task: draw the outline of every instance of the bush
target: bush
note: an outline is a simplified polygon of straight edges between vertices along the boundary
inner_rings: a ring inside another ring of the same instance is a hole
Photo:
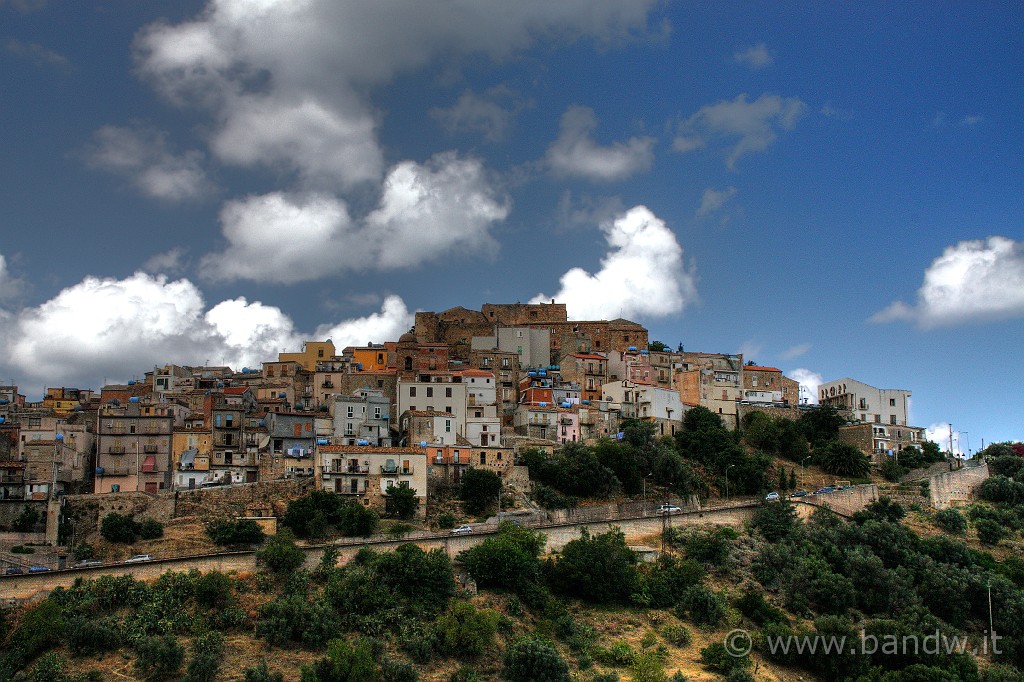
[[[760,591],[747,591],[734,602],[738,610],[745,616],[761,626],[770,623],[788,623],[788,618],[782,610],[768,603]]]
[[[617,529],[592,537],[585,528],[579,538],[566,544],[559,559],[554,565],[550,575],[552,588],[565,594],[596,603],[627,602],[636,590],[639,579],[635,553],[626,545],[624,533]]]
[[[797,523],[796,512],[792,504],[785,502],[780,502],[769,504],[763,504],[755,511],[750,526],[757,531],[767,540],[771,542],[776,542],[790,535],[796,527]]]
[[[254,545],[263,541],[264,535],[262,529],[256,521],[251,519],[239,519],[235,520],[223,519],[215,519],[207,524],[205,528],[207,534],[214,543],[221,546]]]
[[[455,526],[457,519],[451,512],[442,512],[437,519],[437,526],[441,529],[450,529]]]
[[[693,621],[699,624],[712,626],[716,625],[724,618],[726,611],[725,603],[712,589],[702,585],[697,585],[687,589],[680,598],[678,609],[684,609]]]
[[[468,602],[459,601],[453,604],[449,611],[437,620],[436,627],[440,648],[448,654],[462,658],[473,658],[480,655],[492,642],[496,632],[499,614],[491,609],[478,609]]]
[[[418,675],[414,667],[407,663],[389,660],[384,660],[381,665],[381,674],[380,678],[381,682],[417,682]]]
[[[488,538],[478,545],[460,553],[458,557],[480,587],[495,587],[521,591],[526,585],[536,583],[540,576],[540,562],[538,557],[545,544],[544,536],[538,531],[516,526],[508,522],[500,524],[497,536]]]
[[[219,571],[210,571],[203,574],[196,579],[194,589],[195,600],[200,606],[210,609],[222,610],[230,605],[232,601],[233,579]]]
[[[264,566],[271,572],[278,575],[288,575],[301,567],[305,559],[305,554],[295,543],[294,538],[289,532],[282,531],[268,540],[261,549],[256,552],[256,559],[257,563]]]
[[[243,670],[243,676],[244,682],[283,682],[283,674],[278,671],[270,671],[265,660],[261,660],[257,666],[247,668]]]
[[[371,643],[365,639],[360,639],[353,643],[340,639],[334,639],[329,643],[326,657],[320,659],[311,665],[303,665],[301,669],[301,682],[378,682],[380,677]]]
[[[141,539],[146,540],[156,539],[162,537],[164,533],[163,525],[154,519],[145,519],[137,525],[137,534]]]
[[[733,528],[726,526],[721,526],[709,529],[696,529],[685,534],[685,548],[687,556],[700,562],[720,566],[725,562],[734,540],[739,536]]]
[[[540,638],[529,638],[519,640],[509,647],[504,656],[505,677],[512,682],[569,682],[570,678],[568,665],[552,644]]]
[[[185,682],[213,682],[217,679],[217,675],[221,664],[224,645],[224,637],[218,632],[211,632],[196,638],[193,644],[193,656],[188,666]]]
[[[66,642],[72,653],[76,656],[88,656],[118,649],[121,645],[122,637],[118,621],[114,618],[87,618],[83,616],[78,616],[68,622],[65,632]]]
[[[967,528],[967,522],[963,515],[957,510],[952,508],[948,508],[936,512],[934,519],[937,526],[945,532],[953,534],[960,534],[965,532]]]
[[[1007,534],[1007,530],[997,522],[990,519],[980,519],[974,523],[976,529],[979,541],[983,544],[990,546],[997,545]]]
[[[389,513],[401,519],[410,519],[414,517],[419,507],[419,503],[416,494],[417,491],[409,486],[408,482],[402,481],[396,486],[389,486],[386,491],[385,495],[386,499],[386,508]]]
[[[134,542],[138,534],[137,525],[130,515],[119,514],[115,512],[107,515],[102,519],[100,527],[100,533],[103,538],[110,542],[126,544],[130,544]]]
[[[700,650],[700,659],[702,664],[712,670],[725,674],[729,674],[733,670],[738,668],[741,669],[750,665],[749,658],[745,656],[741,657],[734,656],[730,654],[723,643],[717,641]]]
[[[173,635],[163,635],[143,638],[136,646],[137,655],[135,666],[137,673],[142,677],[148,680],[160,680],[168,678],[176,674],[182,665],[184,654],[182,647]]]
[[[684,648],[689,645],[692,639],[691,633],[684,625],[678,624],[667,624],[661,627],[661,634],[664,639],[671,644],[680,648]]]
[[[631,647],[629,643],[623,640],[617,640],[605,648],[597,648],[594,653],[596,660],[605,665],[611,667],[622,667],[631,665],[634,661],[637,655],[635,650]]]
[[[16,554],[34,554],[35,551],[34,548],[21,545],[16,545],[11,547],[10,552]]]

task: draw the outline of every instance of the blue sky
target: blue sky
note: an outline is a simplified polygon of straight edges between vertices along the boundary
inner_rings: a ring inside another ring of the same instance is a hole
[[[416,311],[557,297],[576,319],[626,317],[646,324],[653,338],[692,350],[740,353],[812,384],[848,376],[879,387],[912,389],[912,420],[929,428],[952,422],[964,450],[995,440],[1021,439],[1024,325],[1024,170],[1023,9],[1019,4],[871,3],[843,4],[594,2],[415,2],[265,1],[174,2],[0,0],[0,343],[0,381],[16,381],[30,397],[53,385],[97,386],[167,362],[252,365],[314,337],[354,344],[398,338]]]

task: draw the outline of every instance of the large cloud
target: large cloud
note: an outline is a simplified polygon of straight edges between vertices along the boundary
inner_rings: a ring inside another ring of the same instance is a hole
[[[924,281],[917,293],[917,302],[914,307],[898,300],[869,319],[874,322],[887,322],[897,320],[913,321],[923,328],[963,324],[969,322],[1020,317],[1024,316],[1024,245],[1008,238],[995,236],[984,240],[964,241],[945,249],[942,255],[934,260],[925,272]]]
[[[172,25],[161,21],[146,28],[136,38],[138,72],[172,103],[205,108],[214,116],[213,151],[224,161],[245,166],[267,165],[293,170],[319,190],[357,185],[381,177],[384,159],[376,135],[380,115],[368,100],[371,89],[442,56],[456,59],[479,54],[498,61],[542,38],[566,42],[590,35],[602,41],[642,29],[653,1],[571,0],[554,3],[537,0],[517,2],[467,0],[439,3],[404,0],[383,3],[354,0],[212,0],[194,20]]]
[[[0,253],[0,301],[12,298],[19,294],[22,289],[22,281],[11,274],[7,265],[6,258]]]
[[[673,143],[673,148],[681,152],[687,152],[705,145],[712,137],[739,138],[730,149],[726,164],[731,170],[739,158],[747,153],[764,150],[776,139],[778,130],[788,130],[793,128],[806,109],[806,105],[798,98],[786,98],[775,95],[764,94],[753,101],[748,101],[745,92],[731,101],[723,101],[703,107],[682,124]]]
[[[557,175],[578,176],[598,181],[612,181],[625,179],[635,174],[649,169],[653,161],[653,147],[655,139],[651,137],[636,137],[604,147],[597,145],[590,135],[597,129],[597,119],[592,109],[574,105],[564,113],[561,122],[559,138],[547,149],[546,162]]]
[[[509,211],[508,203],[491,188],[481,163],[474,159],[462,159],[451,153],[443,153],[426,164],[407,162],[396,165],[387,176],[378,208],[358,222],[350,216],[345,202],[327,193],[291,194],[277,192],[227,203],[221,213],[222,230],[229,244],[224,252],[203,257],[200,274],[211,280],[247,279],[291,283],[316,279],[330,274],[372,268],[398,268],[416,265],[436,258],[455,249],[471,252],[498,248],[488,230],[493,223],[504,219]]]
[[[141,374],[156,365],[171,363],[194,365],[209,363],[230,365],[236,369],[276,358],[280,351],[297,349],[306,336],[296,330],[291,319],[281,309],[241,298],[223,301],[207,309],[200,290],[187,279],[172,280],[139,272],[122,280],[89,277],[37,307],[11,313],[0,310],[3,338],[9,353],[0,362],[0,375],[13,377],[25,384],[96,386],[104,380],[122,380],[132,373]],[[399,297],[388,297],[379,313],[320,327],[314,338],[328,332],[340,344],[394,339],[411,325],[412,317]]]
[[[593,275],[578,267],[570,270],[561,277],[561,289],[553,297],[541,293],[530,302],[544,302],[553,298],[564,303],[574,319],[608,319],[620,317],[660,317],[680,312],[697,298],[695,274],[684,266],[683,251],[671,229],[645,206],[637,206],[602,226],[610,249],[601,262],[601,269]]]

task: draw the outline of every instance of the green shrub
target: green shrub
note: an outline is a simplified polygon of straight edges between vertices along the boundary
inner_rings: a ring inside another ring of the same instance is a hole
[[[283,682],[283,674],[278,671],[271,672],[265,660],[261,660],[257,666],[246,668],[243,671],[243,676],[244,682]]]
[[[632,664],[636,657],[636,652],[625,640],[617,640],[607,647],[595,649],[594,655],[597,660],[604,665],[612,667],[623,667]]]
[[[442,512],[437,519],[437,524],[440,529],[450,529],[455,526],[457,519],[451,512]]]
[[[690,644],[692,637],[690,632],[684,625],[670,623],[663,626],[660,631],[663,638],[668,642],[680,648],[684,648]]]
[[[439,647],[448,654],[463,658],[472,658],[480,655],[492,642],[496,632],[499,613],[490,609],[478,609],[468,602],[459,601],[453,604],[447,613],[438,619],[436,625]]]
[[[222,610],[232,603],[232,594],[234,582],[230,577],[219,571],[210,571],[199,576],[196,580],[194,586],[194,594],[196,602],[201,606],[210,609]]]
[[[699,624],[712,626],[716,625],[724,618],[726,611],[725,603],[712,589],[702,585],[697,585],[687,589],[681,597],[677,611],[683,608],[693,621]]]
[[[467,513],[474,515],[482,514],[495,503],[502,486],[501,479],[497,473],[486,469],[470,468],[463,474],[460,489],[460,496],[463,501]]]
[[[736,600],[735,605],[741,613],[759,625],[770,623],[788,623],[788,618],[784,612],[766,601],[761,591],[749,591],[744,593]]]
[[[390,660],[384,660],[381,665],[381,674],[380,678],[381,682],[417,682],[418,678],[418,674],[413,666],[407,663]]]
[[[1008,533],[1006,529],[999,523],[990,519],[980,519],[974,523],[976,529],[979,541],[986,545],[991,546],[997,545]]]
[[[110,542],[126,544],[130,544],[134,542],[138,533],[137,525],[131,516],[114,512],[107,515],[102,519],[100,526],[100,533],[103,538]]]
[[[137,534],[141,539],[146,540],[156,539],[162,537],[164,533],[164,528],[162,524],[154,519],[145,519],[137,524]]]
[[[554,646],[545,640],[537,638],[520,639],[509,647],[504,656],[504,676],[511,682],[569,682],[570,678],[568,665]]]
[[[135,663],[136,672],[146,680],[163,680],[175,675],[181,667],[184,657],[184,652],[174,635],[149,636],[140,640],[136,646],[137,657]]]
[[[258,523],[252,519],[239,519],[235,520],[223,519],[216,519],[206,524],[205,530],[207,534],[216,545],[223,546],[252,545],[262,542],[264,538],[264,533]]]
[[[118,620],[112,617],[94,618],[87,618],[83,616],[77,616],[68,621],[65,637],[68,647],[75,656],[87,656],[115,650],[121,646],[122,636]]]
[[[301,682],[378,682],[380,677],[371,643],[365,639],[360,639],[352,643],[342,639],[334,639],[329,643],[326,657],[320,659],[311,665],[303,665],[301,669]]]
[[[21,545],[16,545],[11,547],[10,552],[17,554],[34,554],[35,551],[34,548]]]
[[[271,572],[278,575],[288,575],[301,567],[305,559],[305,553],[295,544],[294,537],[285,530],[270,538],[256,554],[257,563],[264,566]]]
[[[42,516],[39,511],[29,505],[25,505],[20,513],[15,519],[12,525],[15,532],[32,532],[37,524],[42,520]]]
[[[937,526],[945,532],[953,534],[960,534],[965,532],[967,528],[967,522],[964,516],[957,510],[952,508],[948,508],[936,512],[934,519]]]
[[[188,667],[184,682],[213,682],[217,679],[217,675],[221,664],[224,645],[224,636],[217,632],[211,632],[196,638],[193,644],[193,655]]]
[[[726,648],[724,643],[717,641],[700,650],[700,658],[702,665],[714,671],[725,674],[729,674],[733,669],[740,668],[744,668],[750,665],[749,658],[745,656],[739,657],[731,655]]]

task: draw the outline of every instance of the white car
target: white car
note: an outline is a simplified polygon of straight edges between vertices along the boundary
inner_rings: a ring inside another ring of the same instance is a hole
[[[122,563],[138,563],[152,561],[153,557],[149,554],[138,554],[127,559]]]
[[[677,506],[669,504],[662,504],[658,509],[658,513],[663,514],[668,514],[681,512],[681,508]]]
[[[780,500],[780,495],[776,492],[770,492],[764,497],[765,501],[776,501]]]
[[[453,535],[469,534],[473,532],[472,526],[468,525],[462,525],[452,529],[450,532]]]

